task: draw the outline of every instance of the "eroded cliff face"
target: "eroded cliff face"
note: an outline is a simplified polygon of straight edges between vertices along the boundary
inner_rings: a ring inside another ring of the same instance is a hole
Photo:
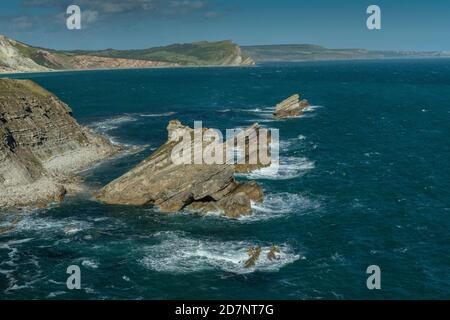
[[[222,65],[225,66],[250,66],[255,65],[255,63],[250,57],[243,55],[242,51],[240,47],[236,45],[234,49],[232,54],[223,60]]]
[[[67,190],[76,185],[75,172],[97,161],[107,158],[118,151],[118,147],[114,146],[106,139],[79,125],[71,115],[71,109],[52,94],[30,80],[22,80],[0,79],[0,208],[21,205],[43,204],[50,201],[62,200]]]
[[[145,205],[150,204],[155,205],[163,212],[175,212],[186,208],[191,211],[206,212],[214,211],[222,213],[230,217],[234,218],[251,213],[251,202],[261,202],[263,198],[263,192],[259,185],[254,182],[239,183],[233,178],[237,168],[232,164],[185,164],[175,163],[172,157],[174,150],[192,150],[193,154],[201,142],[203,150],[209,145],[208,141],[196,142],[194,138],[186,140],[181,137],[193,136],[193,129],[183,125],[178,120],[172,120],[168,126],[168,141],[155,151],[151,156],[127,173],[108,184],[96,195],[99,200],[107,204],[134,205]],[[261,167],[261,163],[252,167]],[[243,166],[241,171],[248,171]],[[257,128],[256,124],[250,128]],[[218,145],[223,148],[222,144]]]
[[[37,63],[32,59],[21,53],[18,47],[19,43],[0,34],[0,73],[19,72],[30,72],[49,71],[50,69]]]

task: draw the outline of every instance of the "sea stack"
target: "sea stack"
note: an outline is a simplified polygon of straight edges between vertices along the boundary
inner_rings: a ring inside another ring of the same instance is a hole
[[[295,94],[276,105],[275,111],[273,115],[275,118],[280,119],[295,117],[302,115],[304,109],[310,106],[309,102],[305,99],[301,100],[300,96],[299,94]]]
[[[120,148],[111,144],[108,140],[79,125],[71,115],[71,109],[54,95],[32,81],[24,80],[0,79],[0,208],[7,207],[31,205],[44,206],[49,202],[62,200],[67,192],[78,188],[78,179],[74,174],[79,170],[108,157],[118,152]]]
[[[96,197],[104,203],[114,205],[155,205],[164,213],[176,212],[184,209],[203,213],[212,211],[219,212],[229,217],[236,218],[242,215],[251,214],[251,202],[261,202],[263,198],[263,192],[259,185],[254,182],[237,182],[234,177],[235,169],[234,164],[184,164],[174,163],[172,153],[175,148],[179,149],[182,144],[188,144],[192,151],[207,147],[208,143],[204,141],[199,142],[194,139],[194,129],[184,125],[177,120],[171,120],[167,128],[168,134],[168,141],[158,148],[153,154],[127,173],[105,186]],[[187,135],[193,137],[187,142],[183,138]]]

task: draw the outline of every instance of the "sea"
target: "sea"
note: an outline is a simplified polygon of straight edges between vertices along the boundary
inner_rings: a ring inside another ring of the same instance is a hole
[[[16,220],[16,227],[0,235],[0,299],[444,299],[450,296],[450,59],[445,59],[272,63],[240,68],[174,68],[41,73],[5,76],[33,80],[55,94],[70,106],[77,121],[108,137],[114,142],[137,148],[80,172],[89,189],[94,191],[133,168],[167,140],[167,123],[175,118],[190,126],[201,120],[204,127],[223,130],[248,126],[256,122],[265,127],[280,129],[280,167],[278,171],[262,170],[236,177],[239,181],[256,180],[262,187],[266,196],[263,203],[253,205],[253,215],[231,220],[216,213],[201,215],[185,212],[166,214],[151,206],[108,206],[95,201],[90,192],[67,197],[64,202],[43,209],[21,208],[0,212],[0,227],[7,227]],[[285,120],[273,120],[273,105],[295,93],[301,93],[311,104],[303,116]],[[80,267],[80,289],[69,289],[67,268],[74,265]],[[245,268],[249,247],[262,248],[261,257],[253,267]],[[371,275],[369,266],[379,267],[379,289],[368,289]],[[268,260],[267,253],[274,244],[280,251],[276,259]]]

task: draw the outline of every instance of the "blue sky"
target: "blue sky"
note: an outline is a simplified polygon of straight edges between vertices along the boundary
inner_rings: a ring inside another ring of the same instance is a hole
[[[175,43],[205,40],[216,40],[231,39],[240,45],[259,44],[290,44],[305,43],[318,44],[333,48],[354,48],[408,50],[450,50],[450,0],[384,0],[380,1],[350,0],[341,1],[331,0],[176,0],[11,0],[0,2],[0,33],[21,41],[43,47],[61,49],[143,48]],[[65,10],[70,3],[80,5],[82,12],[82,30],[67,31],[65,24]],[[382,30],[370,31],[366,28],[366,8],[372,4],[380,5],[382,12]]]

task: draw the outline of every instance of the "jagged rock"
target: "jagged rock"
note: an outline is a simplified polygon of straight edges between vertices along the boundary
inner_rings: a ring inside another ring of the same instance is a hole
[[[235,165],[235,172],[240,173],[248,173],[271,165],[271,155],[270,150],[271,136],[269,130],[266,135],[260,130],[266,130],[268,129],[262,129],[258,123],[256,123],[242,131],[238,136],[241,135],[245,138],[245,144],[243,150],[238,150],[244,163],[240,163],[239,160]],[[258,142],[250,143],[250,138],[252,134],[250,132],[254,133]],[[263,161],[260,156],[261,154],[265,154],[267,157],[266,161]],[[256,159],[256,161],[250,161],[250,159]]]
[[[176,120],[171,120],[167,128],[168,132],[168,141],[155,151],[152,155],[130,171],[107,185],[96,195],[99,200],[107,204],[136,205],[145,205],[150,204],[155,205],[163,212],[176,212],[185,208],[189,210],[202,212],[213,211],[219,211],[230,217],[235,218],[243,214],[251,214],[251,201],[257,202],[262,201],[263,195],[261,188],[254,182],[244,183],[238,183],[234,178],[235,168],[233,164],[184,164],[174,163],[171,154],[180,148],[189,146],[192,151],[196,150],[199,142],[194,139],[194,129],[185,126]],[[193,137],[187,142],[181,138],[187,136]],[[209,143],[201,141],[203,150]]]
[[[113,146],[108,140],[79,125],[71,115],[72,110],[55,96],[32,81],[22,80],[0,79],[0,207],[38,204],[43,207],[47,202],[62,201],[71,183],[67,183],[75,172],[97,161],[107,158],[118,151],[118,147]]]
[[[300,94],[295,94],[276,105],[275,111],[273,115],[275,118],[280,119],[299,116],[303,114],[304,109],[310,106],[309,102],[306,99],[300,100]]]
[[[271,261],[278,259],[277,253],[280,253],[280,250],[277,246],[273,245],[272,246],[268,254],[267,255],[268,260]]]
[[[244,263],[244,267],[246,268],[250,268],[254,266],[259,258],[262,250],[260,246],[255,247],[250,247],[247,252],[250,258]]]

